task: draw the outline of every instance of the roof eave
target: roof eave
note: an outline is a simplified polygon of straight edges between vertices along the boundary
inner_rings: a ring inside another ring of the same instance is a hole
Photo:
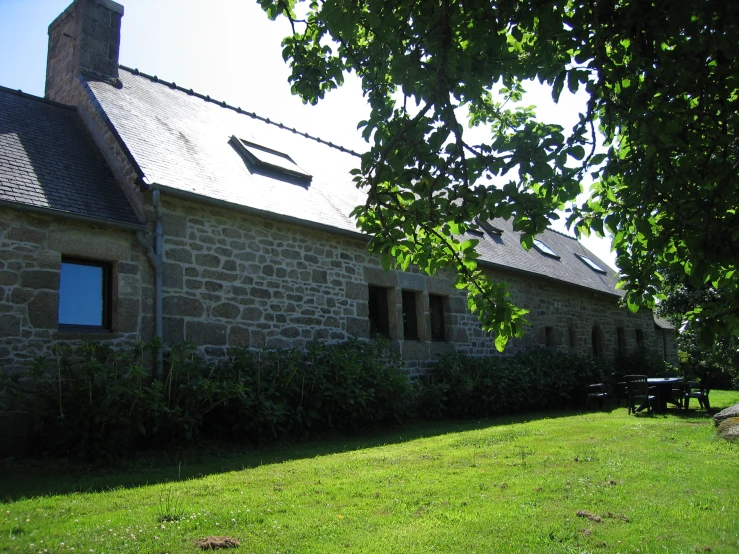
[[[146,231],[147,229],[146,225],[107,219],[46,207],[4,200],[0,200],[0,207],[4,207],[37,214],[63,218],[82,222],[90,224],[108,227],[135,232]]]
[[[143,190],[158,190],[162,193],[185,200],[198,202],[250,215],[258,216],[267,219],[296,225],[326,232],[369,243],[371,237],[358,231],[352,231],[314,221],[306,220],[286,215],[247,206],[171,187],[157,183],[142,180],[137,181]]]

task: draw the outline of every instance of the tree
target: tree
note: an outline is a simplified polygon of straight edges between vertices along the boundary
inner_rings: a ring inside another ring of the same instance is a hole
[[[476,264],[475,240],[464,240],[464,232],[479,221],[498,217],[511,218],[526,247],[564,209],[575,233],[612,233],[626,302],[633,311],[658,299],[662,272],[686,275],[695,287],[710,282],[716,289],[739,290],[735,251],[739,242],[739,187],[737,182],[739,98],[739,4],[722,0],[531,0],[527,2],[512,0],[313,0],[307,5],[291,0],[258,0],[270,18],[288,17],[294,33],[283,41],[283,55],[292,67],[291,89],[306,102],[316,103],[330,90],[341,85],[347,72],[357,73],[372,112],[359,126],[370,145],[355,173],[356,184],[367,192],[367,202],[354,211],[359,227],[373,236],[370,246],[390,266],[405,268],[411,263],[430,273],[451,265],[458,273],[457,287],[467,290],[470,310],[476,311],[485,329],[496,332],[496,345],[502,350],[509,337],[522,335],[525,311],[511,304],[505,285],[490,281]],[[589,96],[588,107],[571,130],[535,119],[533,109],[520,105],[526,82],[535,79],[550,86],[556,102],[565,86],[572,92],[584,87]],[[578,205],[581,183],[589,172],[594,180],[588,201]],[[718,309],[724,316],[739,316],[739,303]],[[600,132],[605,147],[596,147]]]
[[[724,373],[735,378],[739,378],[739,338],[732,336],[722,324],[728,328],[737,322],[725,322],[719,317],[714,316],[711,325],[703,325],[702,312],[707,311],[717,313],[712,307],[728,305],[737,301],[726,297],[731,291],[715,288],[709,285],[704,285],[699,288],[693,287],[687,278],[674,276],[665,277],[663,285],[664,299],[658,306],[659,315],[668,319],[679,331],[677,342],[680,361],[688,366],[693,375],[702,377]]]

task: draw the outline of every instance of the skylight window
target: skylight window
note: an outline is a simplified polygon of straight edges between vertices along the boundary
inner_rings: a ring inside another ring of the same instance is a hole
[[[600,273],[606,274],[608,272],[602,268],[594,261],[590,258],[584,255],[576,254],[576,255],[581,261],[587,265],[593,270]]]
[[[533,242],[534,247],[541,253],[547,256],[559,259],[560,256],[539,239],[534,239]]]
[[[475,220],[477,224],[490,234],[490,235],[501,236],[503,232],[502,230],[492,225],[489,222],[481,220],[479,218]]]
[[[479,238],[484,238],[484,234],[481,230],[477,229],[473,229],[471,228],[467,230],[468,235],[469,234]]]
[[[258,168],[275,170],[307,182],[312,181],[312,176],[298,166],[292,158],[286,154],[233,136],[232,141],[240,152],[247,160],[251,164]]]

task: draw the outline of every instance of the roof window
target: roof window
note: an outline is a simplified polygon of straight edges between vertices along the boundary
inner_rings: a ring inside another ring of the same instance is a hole
[[[534,247],[541,253],[547,256],[558,259],[560,258],[560,256],[539,239],[534,239],[533,242]]]
[[[311,175],[298,166],[292,158],[286,154],[251,142],[232,136],[231,141],[250,164],[258,168],[263,169],[275,170],[306,182],[310,183],[312,179]]]
[[[468,234],[479,238],[484,238],[484,232],[478,229],[470,228],[466,230]]]
[[[504,231],[492,225],[488,222],[478,218],[474,221],[492,236],[492,235],[497,236],[501,236]]]
[[[587,265],[593,270],[600,273],[606,274],[607,272],[594,261],[590,258],[586,256],[578,254],[575,254],[581,261]]]

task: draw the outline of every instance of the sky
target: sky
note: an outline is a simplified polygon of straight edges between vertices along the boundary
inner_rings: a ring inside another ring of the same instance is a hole
[[[290,71],[281,54],[281,42],[291,29],[285,20],[269,21],[255,0],[120,0],[124,7],[119,63],[207,95],[358,151],[365,151],[367,147],[355,125],[369,113],[357,79],[350,75],[342,87],[332,92],[316,106],[307,106],[290,93],[288,78]],[[0,85],[43,97],[49,24],[70,4],[72,0],[0,0]],[[537,105],[537,112],[548,121],[571,127],[584,100],[583,96],[574,97],[565,92],[558,105],[554,105],[545,88],[538,88],[526,97],[526,103]],[[590,236],[581,242],[601,259],[615,267],[609,241]],[[562,222],[552,225],[556,229],[565,232]]]

